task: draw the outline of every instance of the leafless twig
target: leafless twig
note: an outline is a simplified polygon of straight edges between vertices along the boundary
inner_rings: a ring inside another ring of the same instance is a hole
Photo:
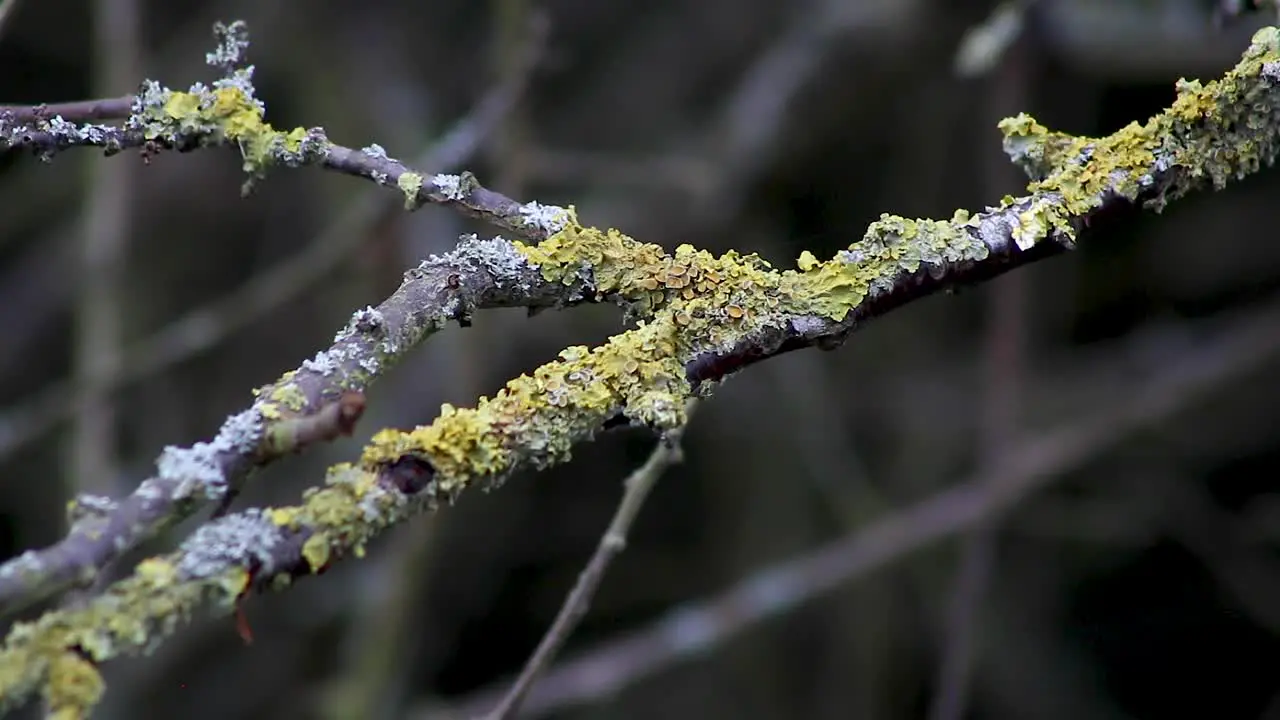
[[[501,702],[486,716],[486,720],[507,720],[515,716],[526,695],[537,678],[555,658],[564,643],[585,615],[609,565],[624,548],[630,528],[657,480],[668,467],[681,460],[680,435],[677,431],[662,438],[644,464],[629,476],[624,483],[624,492],[619,505],[595,552],[569,594],[551,626]]]

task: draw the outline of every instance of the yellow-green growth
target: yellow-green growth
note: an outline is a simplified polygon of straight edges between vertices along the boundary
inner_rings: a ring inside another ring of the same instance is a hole
[[[961,210],[949,221],[917,220],[885,215],[841,255],[823,263],[806,251],[798,261],[799,271],[778,272],[755,254],[743,256],[732,250],[719,257],[681,244],[672,256],[656,245],[641,243],[618,231],[584,227],[573,217],[563,230],[535,246],[516,243],[516,248],[538,267],[546,280],[569,284],[588,272],[601,295],[624,298],[641,318],[664,312],[671,315],[684,346],[697,351],[723,350],[748,333],[778,319],[779,314],[812,315],[840,321],[874,289],[890,287],[899,274],[918,270],[922,261],[935,263],[985,259],[989,250],[976,236],[976,219]]]
[[[312,136],[305,128],[298,127],[286,132],[275,129],[265,121],[262,106],[239,87],[225,86],[209,92],[170,91],[160,109],[148,109],[143,116],[145,136],[149,139],[204,136],[223,138],[238,145],[243,157],[245,171],[257,176],[284,155],[297,156],[302,154],[305,142]]]
[[[397,185],[404,195],[404,206],[406,210],[414,210],[421,206],[422,202],[421,194],[424,184],[424,179],[421,174],[414,172],[404,172],[399,177],[397,181]]]
[[[78,720],[89,717],[91,710],[99,701],[104,691],[104,681],[94,665],[73,651],[63,651],[50,661],[49,680],[44,696],[48,709],[47,717],[59,720]]]
[[[684,402],[691,391],[679,356],[678,337],[670,320],[659,320],[615,337],[594,351],[578,345],[560,352],[560,359],[511,381],[492,398],[481,398],[474,410],[445,405],[435,423],[409,431],[383,430],[376,434],[362,455],[362,465],[371,469],[407,454],[425,458],[435,471],[435,490],[447,498],[475,481],[497,481],[521,460],[539,467],[567,460],[573,444],[594,433],[608,419],[621,412],[633,420],[660,428],[674,428],[684,423]]]
[[[1184,80],[1177,83],[1178,97],[1170,108],[1143,124],[1133,123],[1102,139],[1078,138],[1050,131],[1024,114],[1000,122],[1007,149],[1048,173],[1028,188],[1037,196],[1028,223],[1070,233],[1067,216],[1081,216],[1101,206],[1110,191],[1131,199],[1154,186],[1154,174],[1161,169],[1171,182],[1157,192],[1152,202],[1158,210],[1167,199],[1182,195],[1202,178],[1209,178],[1217,189],[1274,161],[1277,152],[1276,129],[1280,111],[1276,106],[1276,62],[1280,60],[1280,30],[1273,27],[1259,29],[1241,63],[1219,80],[1207,84]],[[1166,170],[1176,166],[1184,171],[1175,175]]]
[[[42,689],[53,710],[69,718],[84,716],[103,691],[95,664],[126,654],[136,654],[152,648],[209,603],[228,612],[248,583],[248,572],[236,566],[212,576],[196,580],[179,580],[172,560],[155,557],[140,564],[131,577],[114,584],[84,607],[49,612],[33,622],[17,623],[11,629],[0,652],[0,711],[9,707],[8,703]]]
[[[307,398],[305,394],[295,381],[289,380],[275,386],[269,396],[270,401],[278,404],[288,410],[296,413],[304,410],[307,405]]]

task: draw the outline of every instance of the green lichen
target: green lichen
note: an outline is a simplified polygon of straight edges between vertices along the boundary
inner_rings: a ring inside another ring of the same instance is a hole
[[[178,580],[173,559],[158,558],[142,562],[131,577],[116,583],[84,607],[50,612],[32,622],[17,622],[10,631],[0,652],[0,712],[7,711],[34,691],[42,689],[53,710],[66,713],[63,717],[82,717],[101,694],[101,678],[97,675],[96,664],[121,655],[143,653],[171,634],[199,610],[210,606],[228,611],[248,583],[248,574],[243,568],[229,568],[223,573],[197,580]]]
[[[1042,228],[1071,234],[1067,218],[1082,216],[1101,206],[1112,193],[1134,200],[1142,191],[1154,191],[1149,206],[1159,210],[1168,199],[1179,197],[1206,177],[1217,188],[1273,163],[1277,153],[1276,125],[1280,120],[1280,95],[1277,91],[1280,31],[1273,27],[1258,30],[1241,63],[1219,80],[1205,84],[1181,79],[1177,84],[1177,98],[1169,109],[1142,124],[1134,123],[1102,139],[1078,138],[1049,131],[1024,114],[1001,122],[1006,150],[1040,179],[1028,189],[1041,200],[1028,210],[1027,223],[1033,236]],[[1157,185],[1156,174],[1166,181]]]
[[[321,133],[298,127],[288,131],[277,130],[265,121],[263,106],[240,86],[228,85],[213,90],[183,91],[168,91],[162,102],[146,106],[140,114],[132,120],[140,125],[146,139],[163,141],[182,146],[194,140],[206,144],[235,143],[241,150],[245,171],[255,177],[262,175],[270,166],[280,163],[295,164],[323,157],[330,146]]]
[[[276,403],[293,412],[301,412],[307,407],[308,401],[306,394],[296,382],[286,381],[274,387],[269,395],[270,402]]]
[[[448,497],[476,481],[496,482],[522,461],[541,467],[569,459],[571,446],[596,431],[607,420],[621,412],[634,421],[662,429],[680,426],[684,421],[684,400],[690,392],[678,351],[678,336],[670,318],[645,324],[594,349],[577,346],[562,351],[558,360],[512,380],[492,398],[482,398],[474,409],[445,406],[434,423],[410,431],[384,430],[375,435],[361,457],[361,466],[373,469],[407,454],[425,458],[434,469],[434,490]]]
[[[63,720],[75,720],[88,717],[91,710],[99,701],[105,689],[102,677],[95,666],[74,652],[68,651],[60,654],[50,662],[49,681],[45,694],[48,711],[47,717]]]
[[[398,177],[397,184],[404,195],[404,206],[406,210],[412,211],[420,207],[424,201],[421,194],[425,181],[421,174],[413,172],[404,172]]]
[[[317,572],[328,565],[331,556],[329,542],[324,533],[316,533],[306,540],[302,549],[302,555],[307,561],[312,574]]]

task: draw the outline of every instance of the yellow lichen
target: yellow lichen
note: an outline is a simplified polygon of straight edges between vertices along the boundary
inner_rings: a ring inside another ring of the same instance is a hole
[[[91,710],[99,701],[104,691],[104,683],[101,675],[94,665],[71,650],[59,653],[50,663],[48,683],[44,694],[48,709],[47,717],[59,720],[75,720],[88,717]]]
[[[265,121],[262,106],[241,88],[229,85],[201,93],[170,91],[158,113],[144,116],[144,133],[148,139],[186,137],[193,133],[235,143],[241,150],[245,171],[257,175],[277,161],[279,152],[298,154],[309,135],[307,130],[300,127],[284,132],[275,129]]]
[[[315,573],[328,565],[330,558],[330,549],[328,541],[324,533],[316,532],[305,541],[302,550],[302,555],[308,563],[311,572]]]
[[[299,513],[297,508],[291,507],[284,507],[282,508],[272,508],[267,511],[267,515],[273,523],[281,527],[290,529],[295,528]]]
[[[284,382],[277,385],[270,393],[270,400],[283,406],[289,410],[299,412],[305,409],[308,401],[305,393],[296,382]]]
[[[574,346],[562,352],[559,359],[508,382],[493,398],[482,398],[473,410],[444,405],[436,422],[410,431],[382,430],[374,436],[362,455],[362,465],[373,468],[407,454],[422,456],[432,464],[436,489],[448,495],[476,480],[497,478],[509,471],[517,460],[526,459],[537,465],[567,460],[572,444],[620,411],[637,422],[671,428],[683,422],[683,400],[690,392],[678,354],[674,321],[656,321],[614,338],[594,350]]]
[[[404,195],[404,205],[407,210],[414,210],[421,206],[422,202],[421,196],[421,192],[425,182],[421,174],[406,171],[400,175],[397,181],[397,185]]]
[[[157,584],[171,582],[177,577],[177,571],[173,564],[162,558],[153,557],[140,562],[135,570],[138,577],[149,582]]]

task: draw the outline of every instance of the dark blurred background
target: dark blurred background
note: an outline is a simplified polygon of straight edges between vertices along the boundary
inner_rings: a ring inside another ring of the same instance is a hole
[[[959,718],[1280,718],[1280,383],[1280,359],[1231,345],[1238,326],[1279,317],[1280,246],[1275,237],[1280,172],[1265,171],[1224,191],[1196,193],[1158,214],[1124,210],[1099,219],[1075,251],[983,285],[920,300],[866,327],[835,352],[796,352],[747,369],[699,407],[685,442],[686,460],[663,478],[563,660],[529,700],[530,718]],[[996,121],[1022,110],[1065,132],[1103,135],[1166,107],[1180,76],[1212,79],[1233,65],[1264,17],[1215,23],[1213,2],[1190,0],[1042,0],[1019,10],[959,0],[548,0],[85,2],[25,0],[5,20],[0,40],[0,103],[29,103],[125,94],[146,76],[178,88],[212,76],[203,62],[214,20],[248,20],[259,94],[276,126],[322,125],[335,141],[358,147],[375,142],[406,162],[450,141],[453,127],[479,127],[484,141],[461,163],[487,184],[520,199],[576,205],[582,219],[664,245],[755,252],[784,268],[805,248],[823,258],[854,241],[881,212],[941,218],[1022,192],[1025,182],[1002,155]],[[27,155],[0,157],[0,555],[50,543],[64,533],[63,503],[78,491],[122,495],[145,476],[162,447],[205,439],[260,386],[324,347],[352,310],[381,301],[417,260],[483,228],[437,206],[405,214],[394,195],[321,170],[277,171],[242,200],[238,159],[229,149],[152,158],[70,151],[45,164]],[[456,506],[396,529],[359,561],[246,604],[255,642],[245,647],[231,620],[197,623],[149,657],[108,664],[109,692],[96,717],[461,718],[483,706],[532,651],[606,526],[626,474],[647,456],[653,438],[634,431],[606,434],[550,473],[521,473],[499,492],[466,494]],[[491,311],[433,338],[374,388],[357,436],[279,463],[256,477],[237,506],[291,503],[378,428],[430,422],[442,402],[468,405],[573,343],[596,343],[623,328],[614,307],[556,312]],[[1228,366],[1198,398],[1168,398],[1147,422],[1042,473],[1022,501],[940,531],[913,520],[898,525],[931,539],[886,552],[874,568],[838,563],[805,575],[758,572],[805,558],[956,488],[995,508],[987,471],[1045,432],[1103,422],[1135,405],[1134,392],[1202,354]],[[528,88],[497,123],[466,124],[474,107],[525,78]],[[534,64],[526,51],[535,12],[549,22]],[[374,213],[333,228],[372,192]],[[721,629],[707,646],[680,653],[710,627]],[[172,548],[179,531],[144,551]],[[669,615],[705,601],[704,614]]]

